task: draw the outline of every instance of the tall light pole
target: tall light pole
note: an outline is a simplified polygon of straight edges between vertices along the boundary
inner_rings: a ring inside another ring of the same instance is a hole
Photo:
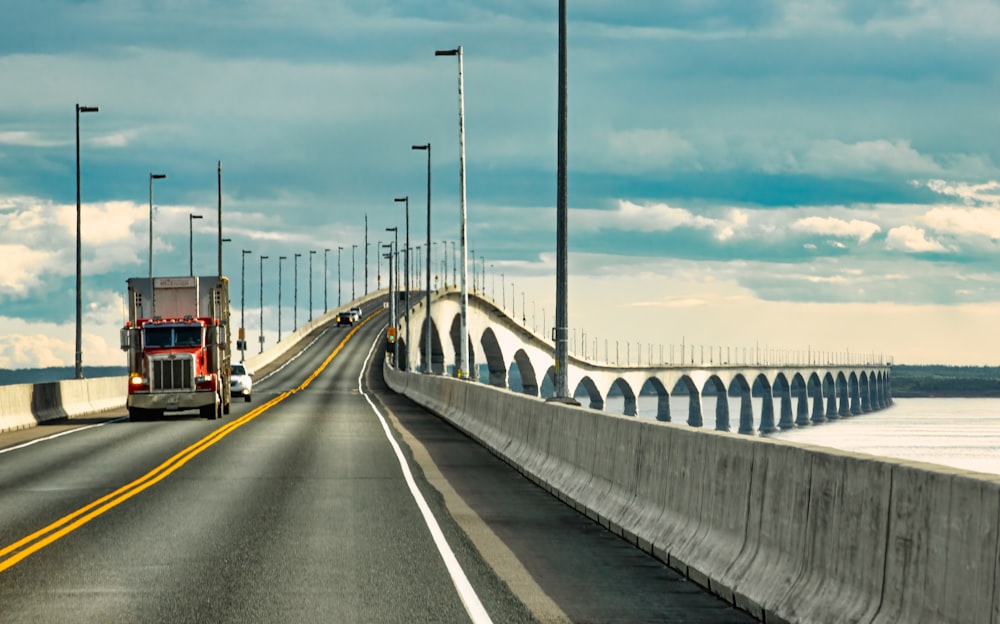
[[[75,379],[83,379],[82,368],[82,271],[81,248],[81,186],[80,163],[80,129],[79,121],[81,113],[100,112],[98,107],[81,106],[77,103],[75,107],[76,113],[76,302],[75,353]]]
[[[566,0],[559,0],[558,65],[557,187],[557,228],[556,294],[555,343],[555,361],[556,377],[554,401],[562,402],[575,402],[569,393],[568,384],[568,194],[567,167],[567,33]]]
[[[453,285],[458,285],[457,274],[457,268],[458,264],[456,254],[456,241],[450,241],[452,249],[451,248],[452,266],[452,281]]]
[[[356,289],[355,287],[356,283],[356,274],[355,270],[356,264],[356,254],[357,244],[352,244],[352,301],[356,300]]]
[[[328,253],[332,250],[329,248],[325,248],[324,251],[324,315],[328,312],[327,287],[328,283],[327,260]]]
[[[447,288],[448,282],[447,278],[448,272],[448,243],[447,239],[442,241],[442,246],[444,262],[443,269],[442,282],[445,288]]]
[[[410,275],[409,256],[409,223],[408,194],[407,196],[394,198],[394,202],[403,202],[405,206],[405,240],[406,250],[404,256],[404,265],[405,269],[404,274],[405,287],[404,304],[404,313],[406,321],[406,334],[407,358],[412,345],[410,338],[410,325],[409,320],[410,302],[409,298],[410,294],[410,283],[409,279]],[[398,236],[397,234],[396,245],[396,250],[398,254]],[[397,278],[396,286],[397,292],[400,286]],[[393,228],[394,233],[397,230]]]
[[[425,359],[424,374],[433,374],[432,357],[432,341],[431,336],[432,332],[431,311],[431,272],[432,252],[431,229],[431,142],[421,145],[413,145],[412,150],[425,150],[427,154],[427,192],[426,245],[426,309],[425,332]]]
[[[380,261],[383,256],[382,249],[382,243],[378,239],[376,249],[377,247],[376,262],[377,286],[376,290],[381,290],[381,268]]]
[[[297,284],[298,286],[297,277],[297,263],[298,259],[303,254],[299,253],[294,253],[294,289],[293,321],[293,331],[296,331],[298,327],[297,322]]]
[[[386,248],[390,251],[384,256],[387,258],[389,266],[389,287],[390,315],[391,318],[390,323],[394,331],[398,330],[396,315],[396,297],[393,291],[394,286],[393,271],[393,244],[380,245],[380,253],[382,248]],[[398,370],[398,336],[393,342],[393,364]]]
[[[166,178],[166,174],[158,174],[150,173],[149,176],[149,279],[152,280],[153,276],[153,180]],[[155,304],[155,297],[154,299],[154,306]]]
[[[343,249],[343,246],[338,246],[338,307],[342,306],[342,292],[341,253]]]
[[[369,247],[368,236],[368,217],[365,213],[365,236],[364,243],[365,265],[364,293],[367,297],[368,291],[369,276],[368,263],[368,251]]]
[[[280,342],[282,338],[282,265],[282,261],[287,259],[287,256],[279,256],[278,280],[279,281],[278,296],[278,341]]]
[[[458,377],[462,378],[468,375],[469,371],[468,330],[467,324],[468,304],[466,247],[467,243],[467,226],[465,167],[464,97],[463,58],[463,50],[462,46],[449,50],[437,50],[434,56],[457,56],[458,62],[459,135],[460,187],[460,243],[462,255],[461,262],[461,272],[460,337],[460,357]]]
[[[218,238],[218,276],[221,282],[223,275],[223,242],[228,241],[222,235],[222,196],[221,159],[218,163],[218,167],[217,171],[218,175],[217,190],[218,199],[217,214]]]
[[[198,219],[203,219],[202,215],[198,215],[191,213],[189,215],[189,276],[194,276],[193,267],[193,220]]]
[[[313,272],[312,259],[313,255],[318,252],[314,250],[310,250],[309,253],[309,315],[308,319],[310,323],[313,319],[312,315],[313,311],[313,300],[312,296],[313,292],[312,283]]]
[[[246,342],[245,323],[245,261],[246,255],[252,253],[252,251],[243,249],[241,255],[241,313],[240,328],[238,334],[241,346],[240,351],[240,362],[245,361]]]
[[[390,293],[391,305],[393,312],[393,326],[398,328],[398,293],[399,289],[398,268],[398,227],[387,227],[385,230],[394,234],[394,241],[390,255]],[[407,350],[407,358],[410,349],[409,336],[408,309],[406,310],[407,324],[406,344]],[[398,357],[398,347],[394,347],[394,359]],[[393,284],[395,284],[396,295],[392,295]],[[393,262],[392,253],[396,253],[396,258]],[[397,359],[395,363],[396,367],[399,368],[399,363]],[[399,339],[397,335],[396,343],[398,344]]]
[[[263,332],[263,261],[270,256],[263,255],[259,257],[260,259],[260,313],[259,346],[259,353],[263,352],[264,337]]]

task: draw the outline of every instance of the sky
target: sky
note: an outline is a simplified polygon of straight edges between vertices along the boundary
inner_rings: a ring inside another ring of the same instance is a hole
[[[313,315],[341,300],[377,288],[376,245],[389,239],[385,227],[405,228],[403,196],[409,196],[411,245],[426,244],[427,154],[410,147],[431,142],[431,222],[435,272],[460,234],[457,59],[433,55],[435,50],[463,46],[469,248],[486,270],[485,292],[541,333],[554,323],[558,3],[520,0],[381,1],[297,0],[7,0],[0,34],[0,368],[73,365],[75,332],[75,104],[101,109],[80,116],[84,365],[124,365],[118,342],[126,277],[149,274],[150,173],[168,176],[153,183],[155,273],[186,276],[191,238],[195,274],[216,272],[217,166],[222,165],[224,257],[234,306],[251,336],[260,333],[262,254],[265,347],[277,340],[280,263],[283,333],[293,330],[295,277],[299,325],[308,318],[309,250],[313,250]],[[661,344],[866,354],[904,364],[1000,365],[998,249],[1000,234],[1000,89],[1000,1],[986,0],[678,0],[672,2],[568,0],[569,319],[576,352],[628,348],[655,353]],[[366,216],[369,278],[364,280]]]

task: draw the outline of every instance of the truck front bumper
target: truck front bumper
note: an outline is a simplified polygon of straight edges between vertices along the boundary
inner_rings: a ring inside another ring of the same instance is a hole
[[[149,410],[178,411],[197,409],[209,405],[214,405],[218,399],[216,393],[211,391],[194,391],[178,392],[138,393],[128,395],[126,403],[127,407]]]

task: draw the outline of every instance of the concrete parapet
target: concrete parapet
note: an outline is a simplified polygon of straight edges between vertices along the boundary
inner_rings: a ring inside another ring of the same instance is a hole
[[[1000,478],[888,459],[619,416],[552,403],[479,384],[441,377],[402,373],[385,366],[388,385],[443,416],[564,501],[684,573],[719,596],[767,622],[953,623],[968,622],[1000,623]]]
[[[60,418],[79,416],[107,411],[124,407],[127,378],[119,376],[78,380],[68,380],[38,384],[23,384],[0,386],[0,432],[16,430],[35,426],[40,423]]]

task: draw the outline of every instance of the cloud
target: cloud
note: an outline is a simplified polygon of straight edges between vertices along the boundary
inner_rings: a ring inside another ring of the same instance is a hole
[[[642,205],[626,200],[618,200],[616,211],[579,209],[574,211],[574,223],[579,225],[583,230],[596,231],[608,229],[649,232],[668,232],[682,228],[688,228],[702,230],[711,230],[717,240],[724,241],[731,238],[748,223],[749,217],[746,211],[738,209],[730,210],[727,219],[717,219],[703,216],[686,209],[673,207],[665,203],[650,203]]]
[[[845,220],[832,217],[823,217],[813,216],[800,219],[794,222],[791,227],[793,230],[823,235],[855,238],[860,242],[867,242],[875,234],[882,230],[877,224],[857,219]]]
[[[916,253],[939,252],[946,252],[947,250],[941,243],[927,238],[925,230],[914,226],[902,225],[889,230],[886,240],[886,248]]]
[[[1000,209],[974,208],[968,208],[948,206],[930,209],[920,220],[936,231],[964,235],[978,235],[987,236],[994,239],[1000,239]]]
[[[797,167],[800,172],[824,175],[841,175],[894,172],[910,175],[933,175],[941,172],[942,168],[930,157],[921,154],[911,146],[908,140],[889,141],[884,139],[849,143],[831,139],[813,142],[801,157]]]
[[[57,141],[41,138],[37,133],[29,131],[5,131],[0,133],[0,144],[30,147],[53,147],[67,145],[67,141]]]

